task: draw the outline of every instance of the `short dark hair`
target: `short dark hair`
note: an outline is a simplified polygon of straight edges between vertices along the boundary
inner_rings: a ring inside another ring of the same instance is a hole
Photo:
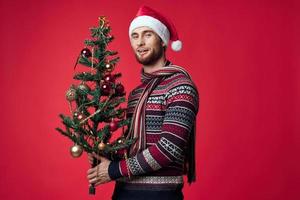
[[[167,46],[168,45],[164,45],[163,47],[165,53],[166,52]],[[162,39],[157,35],[160,41],[160,43],[164,43]]]

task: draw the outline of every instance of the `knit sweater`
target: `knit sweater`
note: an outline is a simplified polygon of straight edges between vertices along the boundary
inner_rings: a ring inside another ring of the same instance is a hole
[[[159,189],[168,189],[176,187],[183,184],[183,178],[182,176],[185,172],[185,161],[189,138],[198,110],[199,98],[197,90],[191,79],[182,73],[176,73],[167,77],[153,90],[148,99],[146,105],[145,123],[146,139],[146,149],[139,152],[134,156],[128,158],[127,163],[125,159],[116,161],[112,161],[109,167],[109,176],[118,183],[124,183],[130,187],[137,188],[148,186],[153,189],[155,185],[159,185]],[[127,117],[131,118],[139,98],[145,87],[150,80],[145,77],[142,71],[141,78],[141,84],[130,93],[128,98]],[[128,177],[130,172],[130,180]]]

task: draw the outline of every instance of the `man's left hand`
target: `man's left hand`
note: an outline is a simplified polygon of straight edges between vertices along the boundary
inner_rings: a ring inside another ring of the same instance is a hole
[[[100,164],[95,167],[88,170],[87,173],[87,179],[88,179],[90,184],[95,184],[95,186],[111,181],[111,180],[108,173],[108,168],[111,161],[105,158],[106,157],[99,156],[95,154],[93,154],[100,162]]]

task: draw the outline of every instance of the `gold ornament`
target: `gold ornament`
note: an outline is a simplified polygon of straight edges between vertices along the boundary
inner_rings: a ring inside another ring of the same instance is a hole
[[[79,145],[76,144],[70,148],[70,152],[72,156],[72,157],[77,158],[81,156],[83,152],[83,148]]]
[[[112,72],[114,69],[114,65],[110,63],[106,63],[105,68],[107,72]]]
[[[102,140],[98,145],[98,149],[102,151],[103,150],[104,150],[106,145]]]
[[[66,98],[69,102],[74,101],[77,97],[76,90],[74,88],[70,88],[66,93]]]
[[[83,92],[86,93],[88,93],[90,90],[90,88],[86,83],[82,82],[82,83],[78,85],[78,89]]]

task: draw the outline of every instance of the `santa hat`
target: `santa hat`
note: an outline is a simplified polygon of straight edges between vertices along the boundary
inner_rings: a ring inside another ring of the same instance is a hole
[[[167,46],[170,39],[172,41],[171,48],[175,51],[180,51],[182,48],[182,42],[179,40],[177,32],[175,27],[171,21],[158,12],[146,6],[141,6],[137,13],[136,17],[131,23],[129,29],[129,37],[130,37],[133,30],[139,27],[146,26],[150,28],[156,33],[157,33]]]

